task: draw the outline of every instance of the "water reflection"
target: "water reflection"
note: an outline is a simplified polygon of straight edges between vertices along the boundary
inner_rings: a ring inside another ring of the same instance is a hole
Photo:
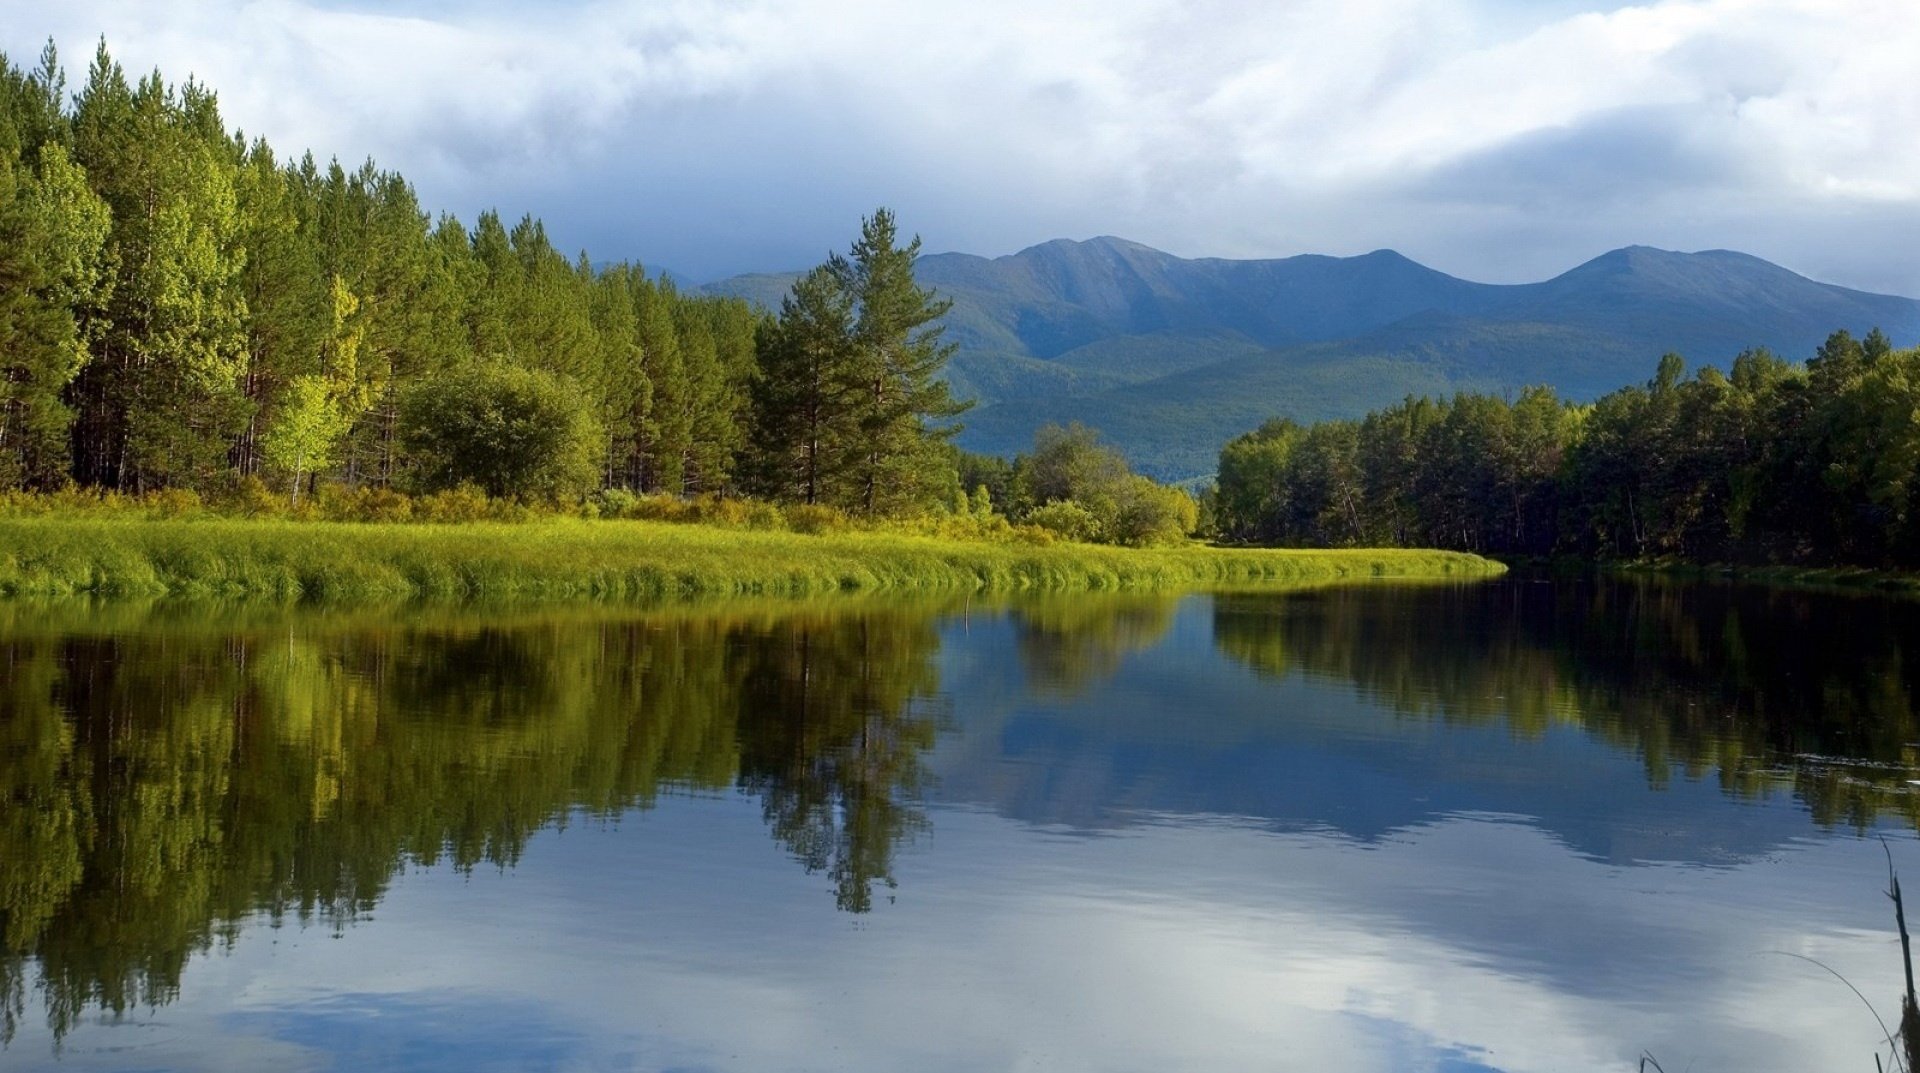
[[[1139,594],[1090,598],[1083,595],[1058,595],[1020,602],[1010,617],[1017,637],[1017,652],[1027,688],[1038,695],[1070,698],[1113,676],[1129,656],[1150,648],[1161,640],[1172,623],[1178,597],[1164,594]]]
[[[1751,796],[1787,787],[1806,804],[1817,822],[1864,828],[1883,814],[1920,824],[1920,804],[1909,778],[1919,760],[1915,670],[1920,667],[1920,602],[1874,596],[1745,586],[1692,584],[1649,578],[1383,589],[1329,589],[1281,598],[1222,598],[1214,602],[1214,632],[1221,650],[1264,676],[1281,680],[1294,673],[1352,683],[1397,712],[1466,724],[1500,723],[1520,735],[1538,736],[1554,725],[1573,725],[1641,756],[1651,786],[1710,776],[1729,792]]]
[[[231,939],[253,913],[342,927],[374,907],[404,864],[514,865],[533,833],[578,812],[606,817],[650,806],[661,792],[740,789],[760,799],[771,832],[808,869],[828,872],[841,909],[867,911],[875,886],[891,886],[894,848],[926,823],[917,802],[937,724],[934,614],[910,607],[827,614],[665,615],[619,621],[473,622],[311,629],[301,622],[184,632],[129,622],[107,636],[20,624],[0,641],[0,861],[0,1033],[10,1039],[24,1010],[23,962],[36,962],[51,1026],[62,1035],[91,1007],[118,1011],[170,1002],[190,956]]]
[[[1215,1054],[1238,1066],[1243,1040],[1295,1033],[1351,1043],[1356,1016],[1382,1067],[1471,1068],[1490,1038],[1506,1039],[1505,1069],[1552,1064],[1553,1047],[1419,1004],[1450,993],[1589,1019],[1644,999],[1663,961],[1716,981],[1769,930],[1815,956],[1880,940],[1795,933],[1846,899],[1788,866],[1826,826],[1917,816],[1908,787],[1920,605],[1898,601],[1644,582],[1514,583],[1185,598],[1120,596],[972,604],[771,605],[658,611],[317,613],[108,605],[83,611],[0,607],[0,1010],[9,1039],[38,1004],[56,1040],[95,1013],[175,1003],[201,952],[242,947],[256,920],[309,922],[318,933],[384,936],[262,1016],[274,1037],[319,1047],[374,1007],[419,1023],[488,1024],[590,1051],[601,1037],[513,989],[379,994],[361,965],[429,961],[456,945],[487,967],[593,1004],[573,979],[626,972],[679,1026],[758,995],[861,995],[851,1006],[895,1010],[937,965],[958,1007],[1094,1055],[1100,1033],[1142,1053]],[[406,869],[461,875],[490,864],[595,891],[564,913],[502,892],[492,918],[443,892],[395,891]],[[873,945],[848,948],[771,879],[761,859],[807,888],[822,915],[867,914]],[[857,1026],[898,1067],[943,1027],[904,1015]],[[1079,993],[1111,1007],[1077,1037],[1028,1009]],[[1648,861],[1767,870],[1767,884],[1669,871]],[[447,1061],[526,1055],[481,1032]],[[560,850],[540,830],[631,823]],[[1878,889],[1866,884],[1847,927],[1879,926]],[[1684,903],[1646,910],[1646,885],[1689,890]],[[934,897],[879,913],[901,882]],[[772,1064],[787,1043],[767,1028],[755,1054]],[[1140,1012],[1179,1009],[1185,1035]],[[938,825],[940,854],[908,851]],[[755,1031],[724,1017],[723,1038]]]

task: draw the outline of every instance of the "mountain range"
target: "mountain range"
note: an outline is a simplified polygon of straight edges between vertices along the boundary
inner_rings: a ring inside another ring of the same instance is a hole
[[[1742,350],[1764,346],[1787,358],[1805,359],[1831,331],[1882,329],[1901,346],[1920,341],[1920,301],[1821,284],[1754,256],[1726,250],[1681,253],[1636,246],[1612,251],[1541,283],[1499,285],[1461,280],[1386,250],[1349,258],[1309,255],[1267,260],[1185,259],[1116,237],[1055,241],[996,258],[950,253],[922,256],[915,269],[919,281],[953,302],[944,337],[957,346],[946,373],[957,395],[975,400],[958,443],[971,450],[1011,456],[1030,447],[1036,427],[1076,420],[1101,430],[1142,471],[1170,481],[1210,475],[1224,441],[1278,415],[1305,421],[1355,416],[1412,395],[1477,391],[1506,392],[1543,383],[1579,401],[1649,378],[1661,354],[1678,351],[1693,364],[1725,365]],[[776,308],[797,273],[738,276],[703,288]]]

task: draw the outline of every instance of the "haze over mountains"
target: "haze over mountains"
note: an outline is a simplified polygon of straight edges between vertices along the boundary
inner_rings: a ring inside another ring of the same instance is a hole
[[[1501,392],[1541,383],[1582,401],[1649,377],[1661,354],[1676,350],[1694,364],[1724,365],[1745,348],[1764,346],[1789,359],[1804,359],[1831,331],[1883,329],[1901,346],[1920,338],[1920,301],[1820,284],[1756,257],[1730,251],[1676,253],[1638,246],[1615,250],[1541,283],[1497,286],[1458,279],[1386,250],[1348,259],[1313,255],[1270,260],[1183,259],[1124,239],[1104,237],[1083,241],[1056,240],[996,259],[953,253],[921,257],[918,279],[954,302],[945,337],[958,346],[947,373],[959,395],[978,400],[958,441],[970,450],[1009,455],[1027,449],[1037,426],[1076,420],[1101,429],[1143,472],[1174,480],[1211,474],[1223,442],[1275,415],[1308,420],[1355,416],[1413,394],[1448,394],[1460,390]],[[794,274],[738,276],[706,287],[709,292],[741,295],[776,310]]]

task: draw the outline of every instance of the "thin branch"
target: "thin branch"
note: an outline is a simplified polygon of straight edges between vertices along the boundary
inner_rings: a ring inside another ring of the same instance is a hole
[[[1870,1011],[1880,1026],[1897,1059],[1899,1055],[1899,1047],[1892,1033],[1870,1001],[1851,982],[1831,967],[1820,961],[1808,956],[1784,950],[1763,951],[1798,959],[1819,967],[1828,972],[1850,989]],[[1901,1068],[1905,1068],[1904,1061]]]

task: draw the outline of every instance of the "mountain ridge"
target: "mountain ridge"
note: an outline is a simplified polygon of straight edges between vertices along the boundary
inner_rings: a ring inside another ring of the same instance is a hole
[[[1452,276],[1386,248],[1347,258],[1311,253],[1271,259],[1183,258],[1114,235],[1081,240],[1054,239],[993,259],[959,252],[924,255],[915,269],[919,281],[955,303],[944,324],[956,350],[947,374],[957,394],[977,400],[958,442],[970,449],[1007,455],[1028,448],[1034,428],[1049,421],[1081,420],[1102,430],[1142,470],[1170,480],[1205,475],[1223,441],[1272,415],[1314,419],[1355,416],[1411,394],[1472,390],[1510,391],[1542,382],[1580,401],[1647,378],[1661,355],[1673,350],[1697,364],[1724,365],[1743,350],[1764,346],[1790,359],[1805,358],[1831,331],[1880,328],[1905,345],[1920,340],[1920,300],[1824,284],[1750,254],[1728,249],[1681,252],[1634,244],[1602,253],[1543,281],[1513,284],[1480,283]],[[773,311],[797,274],[766,273],[721,280],[702,290],[748,298]]]

